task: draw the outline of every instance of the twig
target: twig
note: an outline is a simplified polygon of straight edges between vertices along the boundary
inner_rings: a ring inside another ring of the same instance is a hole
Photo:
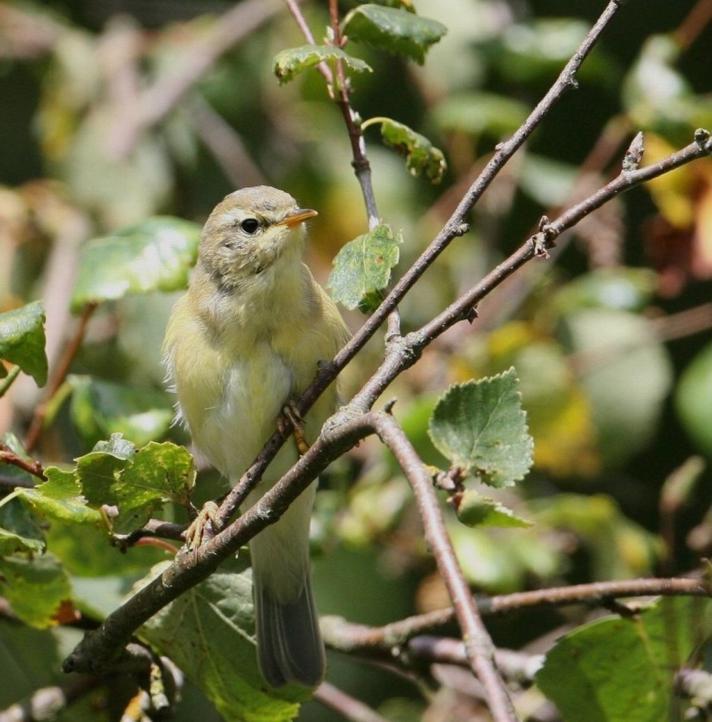
[[[89,322],[97,306],[95,303],[89,303],[83,309],[75,331],[59,361],[56,370],[52,375],[43,399],[37,406],[33,415],[24,443],[26,450],[31,453],[38,443],[43,429],[44,421],[50,402],[64,382],[69,371],[72,363],[83,342]]]
[[[476,596],[478,611],[483,615],[501,614],[533,607],[552,606],[556,607],[576,604],[599,605],[611,599],[644,596],[689,596],[712,597],[712,589],[705,581],[689,578],[644,578],[631,580],[600,582],[537,590],[489,597],[481,595]],[[337,617],[322,617],[321,627],[326,643],[332,648],[347,652],[361,652],[376,647],[388,649],[403,644],[412,637],[432,632],[452,623],[455,613],[453,608],[446,608],[419,615],[415,615],[381,627],[372,627],[351,623]]]
[[[16,365],[8,372],[6,377],[0,382],[0,398],[5,395],[5,394],[19,375],[20,371],[19,365]]]
[[[494,663],[494,645],[484,626],[457,559],[446,529],[444,520],[430,476],[409,440],[392,416],[385,414],[372,414],[373,423],[379,437],[394,455],[414,491],[426,538],[453,603],[455,616],[461,629],[466,653],[471,669],[485,689],[490,712],[496,722],[506,722],[517,719],[505,685]]]
[[[673,34],[682,49],[685,50],[690,47],[709,24],[712,19],[712,0],[699,0]]]
[[[25,471],[42,480],[46,480],[42,464],[36,460],[23,458],[15,453],[5,443],[0,443],[0,462],[2,462],[13,465]],[[15,486],[25,486],[24,484],[16,483]]]
[[[314,698],[325,706],[339,714],[343,718],[352,722],[388,722],[382,716],[359,700],[346,693],[325,680],[314,692]]]
[[[112,542],[123,551],[136,544],[141,540],[147,538],[161,538],[177,540],[181,542],[185,540],[183,534],[188,526],[164,521],[159,519],[150,519],[143,527],[128,534],[116,534],[112,535]]]
[[[294,0],[285,0],[286,5],[293,16],[302,33],[305,37],[308,43],[312,44],[316,44],[315,39],[299,7],[298,3]],[[329,92],[333,97],[333,84],[334,80],[332,71],[326,62],[322,62],[317,65],[318,70],[322,75],[326,81]]]

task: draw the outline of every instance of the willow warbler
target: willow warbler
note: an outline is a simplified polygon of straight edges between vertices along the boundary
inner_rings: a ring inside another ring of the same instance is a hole
[[[187,293],[175,304],[163,343],[166,365],[177,394],[179,414],[188,427],[197,447],[224,476],[235,483],[273,432],[286,404],[301,393],[314,378],[319,360],[331,359],[349,336],[338,310],[302,261],[306,238],[304,222],[317,212],[299,207],[291,195],[266,185],[235,190],[214,208],[202,231],[198,259]],[[315,492],[313,483],[278,521],[250,540],[259,664],[265,681],[276,687],[292,682],[315,687],[324,675],[324,653],[310,583],[309,560],[309,523]],[[251,507],[297,459],[297,447],[292,440],[284,445],[245,504]],[[304,436],[313,441],[326,418],[336,409],[337,397],[333,386],[323,394],[304,419]]]

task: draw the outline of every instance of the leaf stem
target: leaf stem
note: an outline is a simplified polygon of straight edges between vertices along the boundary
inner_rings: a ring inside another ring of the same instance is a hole
[[[5,395],[20,373],[20,369],[19,365],[15,365],[9,372],[0,384],[0,399]]]

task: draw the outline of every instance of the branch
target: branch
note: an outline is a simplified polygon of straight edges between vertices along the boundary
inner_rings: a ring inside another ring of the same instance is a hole
[[[336,687],[325,681],[314,691],[314,698],[325,706],[336,712],[344,718],[353,722],[388,722],[382,716],[359,700],[353,697]]]
[[[46,482],[46,478],[42,464],[36,460],[23,458],[15,453],[5,443],[0,443],[0,462],[2,462],[13,465],[23,470]],[[13,486],[28,486],[21,482],[15,481]]]
[[[454,613],[462,632],[467,657],[470,667],[485,689],[489,707],[495,722],[504,722],[517,719],[505,685],[494,664],[494,645],[482,622],[477,608],[464,577],[445,527],[445,523],[430,476],[409,440],[392,416],[382,414],[371,414],[374,426],[381,440],[393,453],[414,491],[427,540],[454,606]]]

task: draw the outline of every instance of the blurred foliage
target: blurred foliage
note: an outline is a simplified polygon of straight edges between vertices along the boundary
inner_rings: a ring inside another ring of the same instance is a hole
[[[28,461],[21,441],[36,406],[74,327],[70,314],[98,306],[70,373],[48,405],[38,456],[46,464],[44,482],[15,466],[0,464],[0,592],[21,622],[0,617],[0,709],[44,686],[65,681],[58,664],[80,637],[70,623],[78,610],[99,621],[172,556],[170,543],[115,547],[110,534],[137,529],[152,515],[184,523],[190,506],[224,493],[224,483],[189,455],[181,429],[171,428],[173,397],[164,389],[159,347],[169,310],[196,257],[200,225],[216,202],[237,185],[268,183],[285,189],[321,215],[311,223],[309,265],[346,309],[368,312],[441,227],[496,144],[516,129],[570,56],[599,11],[597,4],[559,0],[393,0],[376,3],[341,2],[346,48],[333,48],[325,4],[303,4],[318,46],[307,46],[287,12],[268,13],[234,46],[205,62],[233,3],[50,0],[0,3],[0,431],[3,448]],[[473,472],[460,490],[441,492],[449,532],[468,581],[479,590],[494,592],[689,570],[710,553],[712,424],[712,353],[708,304],[712,287],[712,161],[707,159],[672,172],[596,212],[561,240],[555,264],[533,262],[484,301],[472,327],[461,323],[427,350],[419,362],[393,385],[394,413],[437,480],[453,463]],[[476,207],[469,232],[441,255],[400,307],[405,332],[430,319],[526,238],[541,217],[582,198],[618,171],[627,144],[638,129],[645,132],[644,164],[656,162],[712,124],[711,30],[684,22],[693,1],[623,9],[581,69],[578,92],[566,95]],[[313,526],[315,593],[322,612],[373,625],[449,604],[424,540],[409,486],[391,455],[371,438],[322,475]],[[588,619],[586,609],[521,614],[492,624],[497,645],[520,646],[566,624],[577,625],[554,645],[536,682],[568,722],[683,719],[687,703],[671,703],[671,673],[705,642],[709,609],[695,600],[663,601],[629,618]],[[266,691],[255,669],[249,579],[241,554],[234,573],[218,573],[154,617],[140,635],[181,666],[188,678],[175,720],[290,719],[301,696]],[[329,680],[376,707],[388,719],[459,719],[451,695],[431,694],[383,671],[334,654],[329,660]],[[382,224],[369,232],[342,117],[314,66],[344,61],[358,122],[381,126],[365,133]],[[135,694],[135,681],[123,676],[74,703],[61,720],[116,720]],[[379,338],[354,361],[356,377],[366,378],[382,352]],[[335,719],[332,712],[307,701],[298,716],[306,722]],[[171,92],[199,66],[195,81],[172,98]],[[677,474],[695,454],[693,481]],[[692,662],[712,669],[704,647]],[[345,313],[355,329],[363,316]]]

